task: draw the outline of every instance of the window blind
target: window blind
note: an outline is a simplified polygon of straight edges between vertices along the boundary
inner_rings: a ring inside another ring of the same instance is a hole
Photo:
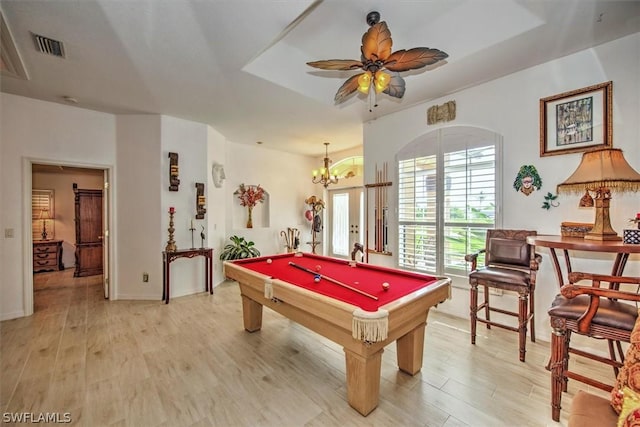
[[[497,179],[497,147],[495,138],[466,138],[458,134],[452,144],[440,135],[435,139],[432,134],[424,140],[413,143],[398,155],[398,259],[399,267],[423,271],[435,274],[466,275],[469,266],[464,259],[465,254],[484,248],[486,229],[495,228],[498,202]]]
[[[32,240],[42,240],[43,222],[40,218],[40,214],[43,209],[48,209],[51,218],[55,218],[54,205],[54,194],[53,190],[33,190],[32,191]],[[54,220],[47,220],[47,231],[48,239],[54,238],[55,233],[54,224]]]

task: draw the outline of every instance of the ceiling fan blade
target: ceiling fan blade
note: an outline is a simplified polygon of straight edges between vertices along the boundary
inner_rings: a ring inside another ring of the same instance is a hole
[[[384,61],[391,55],[392,49],[392,40],[390,31],[387,26],[386,22],[382,21],[370,27],[368,31],[363,35],[361,51],[363,57],[373,61],[380,60]]]
[[[342,102],[350,95],[356,91],[358,87],[358,78],[365,73],[360,73],[353,76],[346,80],[337,92],[334,98],[335,103],[338,104]]]
[[[407,50],[399,50],[391,54],[385,62],[385,67],[389,70],[398,72],[421,68],[435,63],[448,57],[446,53],[437,49],[420,47]]]
[[[333,59],[331,60],[324,60],[320,61],[308,62],[307,65],[316,68],[327,70],[351,70],[363,67],[362,66],[362,62],[355,60],[341,60]]]
[[[406,85],[404,79],[397,73],[392,73],[389,86],[382,92],[390,96],[398,98],[402,98],[405,92]]]

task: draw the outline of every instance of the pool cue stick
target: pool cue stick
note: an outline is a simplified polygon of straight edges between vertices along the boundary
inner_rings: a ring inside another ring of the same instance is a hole
[[[379,217],[380,211],[379,213],[380,201],[379,203],[380,189],[376,184],[375,199],[375,225],[376,229],[375,234],[376,238],[375,239],[375,251],[379,253],[379,243],[380,239],[379,230]],[[376,163],[375,172],[375,183],[377,184],[379,181],[379,171]]]
[[[314,276],[317,275],[326,280],[340,286],[350,290],[358,293],[364,296],[368,297],[377,301],[378,297],[367,293],[359,289],[352,287],[348,285],[325,275],[320,274],[317,272],[307,268],[299,265],[289,261],[289,265],[299,269],[306,272],[313,274]]]
[[[381,226],[382,220],[382,200],[383,190],[378,184],[378,217],[377,221],[378,225],[378,238],[377,251],[380,252],[382,251],[382,224]],[[378,169],[378,174],[377,183],[380,184],[382,180],[382,171]]]
[[[378,239],[378,227],[377,223],[378,213],[378,188],[379,187],[375,186],[374,195],[374,250],[377,251]],[[375,172],[374,185],[377,181],[377,164],[376,162],[375,168]]]
[[[382,231],[383,235],[382,242],[382,251],[386,253],[387,232],[386,223],[388,211],[388,189],[385,185],[383,188],[383,200],[382,223]],[[383,166],[383,182],[386,184],[388,181],[388,163],[384,161]]]

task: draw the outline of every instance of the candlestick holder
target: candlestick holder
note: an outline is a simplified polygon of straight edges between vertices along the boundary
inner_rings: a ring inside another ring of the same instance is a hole
[[[169,213],[169,227],[168,229],[169,239],[165,248],[166,253],[167,252],[176,252],[177,248],[176,244],[174,240],[174,230],[175,232],[174,223],[174,210],[170,208]]]
[[[195,229],[193,225],[193,223],[189,229],[191,232],[191,243],[192,241],[191,249],[195,249],[194,238],[194,234],[193,234]]]

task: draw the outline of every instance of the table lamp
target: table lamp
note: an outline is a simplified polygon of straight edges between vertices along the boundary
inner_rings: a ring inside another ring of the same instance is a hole
[[[611,227],[609,211],[611,196],[611,190],[620,191],[640,191],[640,174],[629,165],[623,156],[622,149],[604,148],[586,151],[583,155],[581,162],[573,174],[562,183],[557,186],[558,193],[586,193],[581,200],[581,206],[587,206],[584,200],[590,192],[595,192],[595,222],[591,231],[586,234],[584,238],[590,240],[622,240]]]
[[[47,233],[48,235],[46,228],[46,221],[51,219],[50,213],[48,208],[42,208],[40,212],[39,219],[42,220],[42,232],[41,234],[42,240],[47,240]]]

